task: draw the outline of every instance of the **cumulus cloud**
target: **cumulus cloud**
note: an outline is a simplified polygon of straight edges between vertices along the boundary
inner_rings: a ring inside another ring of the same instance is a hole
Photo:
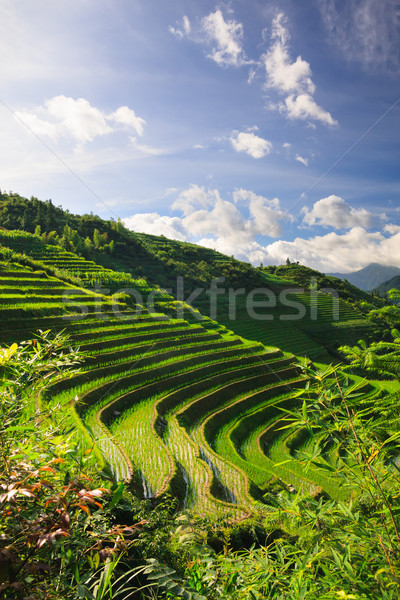
[[[234,191],[233,198],[235,203],[243,203],[248,206],[249,213],[251,217],[250,221],[251,225],[252,234],[273,237],[278,237],[282,232],[281,221],[294,221],[292,216],[284,212],[280,206],[280,202],[278,198],[268,199],[263,196],[256,194],[252,191],[240,188]]]
[[[245,63],[246,61],[242,46],[243,30],[243,25],[237,22],[233,19],[225,20],[221,10],[217,9],[214,13],[211,13],[202,19],[201,24],[202,30],[212,48],[211,52],[208,56],[221,66],[239,66]]]
[[[323,236],[317,236],[307,239],[298,237],[293,241],[278,240],[266,246],[262,246],[255,241],[246,247],[242,247],[240,257],[257,265],[261,262],[265,264],[284,264],[287,258],[323,272],[351,272],[362,268],[374,262],[384,265],[400,266],[400,232],[387,236],[379,232],[368,232],[364,227],[355,227],[341,235],[334,232],[329,233]],[[235,255],[239,257],[237,251]]]
[[[394,0],[359,0],[355,2],[343,2],[339,0],[319,0],[318,6],[328,31],[330,41],[341,51],[348,60],[358,61],[366,68],[386,68],[398,70],[400,66],[399,41],[400,25],[400,12],[398,3]]]
[[[372,213],[363,208],[359,209],[355,209],[342,198],[331,194],[329,197],[323,198],[315,203],[310,211],[306,206],[301,209],[304,214],[303,223],[310,226],[315,225],[321,225],[325,227],[333,227],[339,229],[350,229],[357,226],[363,227],[369,229],[375,227],[380,226],[386,218],[384,214],[380,216]]]
[[[272,21],[271,44],[268,50],[261,58],[265,68],[266,76],[266,87],[275,90],[286,97],[284,101],[278,105],[280,111],[286,113],[289,119],[316,120],[329,125],[335,125],[336,122],[329,113],[317,105],[313,97],[316,87],[312,79],[312,74],[310,64],[299,56],[293,61],[290,56],[289,45],[290,36],[286,26],[287,20],[286,16],[281,12]]]
[[[360,269],[375,261],[384,265],[391,265],[400,266],[400,232],[386,238],[381,232],[368,232],[364,227],[355,227],[340,236],[335,231],[322,236],[316,236],[309,239],[297,238],[292,242],[278,241],[271,244],[265,248],[265,260],[275,264],[282,264],[287,256],[292,260],[297,260],[306,265],[324,272],[348,272]]]
[[[182,226],[182,220],[177,217],[162,216],[155,212],[153,213],[144,213],[138,214],[122,219],[125,226],[129,229],[139,232],[158,235],[164,235],[169,238],[184,241],[186,240],[186,233]]]
[[[308,94],[304,93],[297,96],[292,95],[288,96],[279,106],[280,111],[286,113],[288,117],[292,120],[298,119],[303,120],[315,120],[331,126],[336,125],[337,121],[333,119],[329,112],[326,111],[316,104],[315,100]]]
[[[174,202],[171,208],[174,210],[181,211],[186,217],[200,208],[207,208],[215,204],[220,198],[218,190],[207,190],[203,187],[195,185],[191,185],[188,189],[183,191]]]
[[[267,86],[274,88],[282,92],[307,92],[313,94],[315,91],[315,86],[311,78],[311,69],[309,63],[303,60],[299,55],[293,63],[290,58],[288,45],[289,37],[289,33],[285,26],[287,19],[283,13],[279,13],[273,20],[271,38],[272,44],[269,50],[264,56],[264,61],[267,77]]]
[[[182,20],[177,22],[175,26],[170,26],[169,30],[176,38],[180,39],[187,38],[197,43],[207,46],[211,51],[206,55],[222,67],[232,66],[236,67],[249,63],[245,55],[243,48],[243,25],[233,19],[225,18],[223,13],[219,8],[202,18],[196,27],[192,27],[188,17],[184,16]]]
[[[218,190],[193,185],[178,196],[174,204],[174,210],[179,210],[183,216],[168,217],[155,213],[134,215],[123,220],[127,227],[134,230],[197,243],[254,264],[283,264],[288,258],[324,272],[350,272],[366,266],[374,261],[384,265],[400,265],[400,226],[387,224],[382,231],[368,231],[368,227],[377,223],[378,217],[366,211],[353,209],[341,198],[334,195],[315,203],[311,211],[305,211],[305,219],[314,224],[329,224],[340,228],[349,227],[344,233],[330,232],[325,235],[313,236],[307,239],[298,237],[292,241],[277,240],[263,245],[263,238],[279,238],[282,234],[282,222],[295,220],[284,212],[277,198],[269,199],[243,188],[234,190],[231,201],[223,199]]]
[[[144,126],[146,122],[143,118],[137,116],[134,111],[126,106],[122,106],[108,116],[107,119],[123,125],[136,131],[137,135],[142,136],[144,132]]]
[[[248,248],[253,246],[255,236],[261,235],[271,237],[276,237],[282,234],[281,221],[290,219],[282,209],[277,198],[271,200],[256,194],[252,190],[238,189],[233,192],[233,201],[223,200],[218,190],[206,189],[200,186],[193,185],[181,193],[173,204],[172,209],[182,212],[183,217],[165,217],[155,213],[142,215],[138,214],[123,220],[126,226],[137,231],[142,231],[159,235],[163,234],[176,239],[192,241],[214,248],[229,254],[234,254],[245,257]],[[169,234],[165,233],[168,227]]]
[[[387,224],[386,226],[385,224],[384,231],[391,234],[393,234],[400,233],[400,225],[394,224]]]
[[[119,126],[132,130],[139,136],[143,135],[145,121],[136,115],[134,111],[125,106],[119,107],[114,113],[109,114],[90,104],[88,100],[81,98],[76,99],[60,95],[45,101],[44,105],[30,110],[17,111],[16,116],[38,135],[54,139],[67,137],[73,139],[76,143],[81,145],[92,141],[96,138],[115,132]]]
[[[249,133],[234,131],[230,137],[230,141],[234,149],[238,152],[244,152],[256,159],[262,158],[270,153],[272,149],[272,143],[258,136],[253,133]]]

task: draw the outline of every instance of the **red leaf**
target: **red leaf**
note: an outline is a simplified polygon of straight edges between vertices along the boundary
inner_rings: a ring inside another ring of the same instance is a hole
[[[82,504],[78,504],[79,507],[86,513],[90,516],[90,511],[88,507]]]
[[[46,471],[50,472],[54,474],[56,474],[56,471],[50,467],[46,466],[42,467],[40,467],[39,471]]]

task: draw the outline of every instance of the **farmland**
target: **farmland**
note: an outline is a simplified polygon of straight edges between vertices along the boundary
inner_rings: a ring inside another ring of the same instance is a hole
[[[73,249],[80,244],[77,232],[64,225],[63,234],[0,230],[0,280],[1,360],[28,352],[36,359],[56,335],[63,339],[56,365],[77,353],[80,365],[63,373],[61,367],[30,397],[24,414],[10,433],[35,430],[35,445],[50,436],[52,460],[37,470],[38,456],[34,457],[33,474],[56,472],[53,465],[64,464],[60,495],[75,485],[70,474],[75,468],[83,478],[78,498],[88,498],[89,506],[75,500],[70,504],[82,513],[75,522],[76,531],[87,531],[83,518],[96,530],[105,501],[98,498],[110,493],[111,524],[121,517],[143,524],[146,538],[137,537],[141,559],[158,556],[179,570],[181,587],[194,566],[214,564],[213,551],[203,543],[207,536],[220,553],[227,576],[231,579],[231,556],[241,564],[241,554],[232,553],[231,542],[241,552],[252,544],[269,544],[277,573],[290,567],[297,577],[297,556],[308,562],[320,543],[329,572],[341,566],[340,548],[345,547],[345,582],[350,564],[359,565],[358,544],[370,544],[369,561],[386,562],[395,528],[377,499],[380,494],[394,502],[398,458],[396,443],[399,429],[398,382],[379,369],[376,378],[367,379],[360,366],[364,356],[372,360],[366,344],[352,348],[359,338],[374,339],[396,357],[398,339],[391,345],[386,324],[381,302],[344,284],[336,291],[332,279],[297,264],[257,269],[208,249],[143,234],[129,234],[114,222],[101,234],[101,220],[93,217],[97,233],[87,230],[86,255]],[[175,590],[175,597],[194,598],[195,580],[182,593],[169,569],[152,563],[159,589]],[[104,542],[92,543],[86,532],[83,539],[91,546],[80,562],[96,568],[91,556]],[[251,570],[264,560],[263,549],[247,554]],[[179,548],[179,539],[202,540],[198,551]],[[352,368],[338,366],[343,344],[354,364]],[[38,484],[23,489],[32,507]],[[87,490],[93,477],[98,481],[93,497]],[[320,585],[313,572],[309,577],[310,587]],[[384,554],[375,545],[377,529]],[[52,484],[44,478],[43,489],[53,490]],[[113,527],[99,535],[106,541]],[[19,441],[11,460],[19,457]],[[89,464],[90,479],[81,469]],[[54,501],[50,497],[40,514]],[[3,461],[8,469],[8,452]],[[175,273],[175,288],[170,274]]]
[[[305,472],[290,433],[281,430],[283,410],[295,406],[294,391],[304,385],[301,371],[288,347],[320,356],[323,349],[298,328],[290,328],[295,304],[304,312],[301,326],[332,326],[332,297],[322,294],[313,295],[292,289],[287,304],[278,304],[269,316],[268,326],[247,316],[240,307],[234,323],[235,332],[229,329],[232,321],[221,318],[223,326],[180,302],[180,318],[175,318],[176,301],[160,288],[154,288],[141,278],[107,269],[54,246],[46,246],[35,236],[20,232],[2,232],[0,236],[4,248],[0,284],[0,315],[3,320],[1,342],[8,343],[28,337],[40,329],[63,330],[69,334],[71,344],[79,346],[85,357],[85,364],[74,377],[58,381],[46,390],[41,402],[67,407],[64,417],[73,424],[79,423],[77,434],[81,442],[89,446],[95,441],[99,464],[108,464],[116,480],[129,482],[136,494],[144,498],[159,497],[168,492],[177,497],[181,507],[199,514],[206,513],[232,522],[243,519],[261,510],[259,500],[271,481],[277,477],[285,483],[312,494],[321,488],[335,496],[335,482],[314,470]],[[341,322],[357,323],[357,313],[344,303],[338,306]],[[131,290],[130,296],[112,295],[122,286]],[[312,318],[316,310],[320,315],[316,324]],[[152,310],[157,305],[157,313],[148,310],[150,296]],[[132,303],[132,296],[141,300]]]

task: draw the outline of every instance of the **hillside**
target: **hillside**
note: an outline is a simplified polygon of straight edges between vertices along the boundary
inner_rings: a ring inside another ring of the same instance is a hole
[[[386,293],[390,290],[392,289],[396,289],[400,290],[400,275],[397,275],[384,282],[377,287],[376,292],[379,296],[383,298],[386,297]]]
[[[329,370],[324,374],[310,365],[303,369],[301,355],[331,362],[338,344],[353,344],[361,337],[379,339],[387,330],[366,317],[367,308],[382,306],[383,301],[299,264],[257,269],[211,250],[158,237],[128,232],[120,224],[89,215],[60,224],[59,232],[42,230],[43,221],[33,223],[36,234],[16,229],[0,231],[0,346],[12,346],[0,354],[3,362],[16,351],[15,345],[44,331],[69,334],[68,346],[78,346],[82,357],[81,369],[58,376],[30,400],[29,409],[11,432],[20,431],[25,418],[38,440],[54,427],[62,428],[51,447],[54,461],[33,471],[51,473],[58,461],[67,462],[56,453],[69,443],[93,460],[92,473],[103,478],[93,496],[83,486],[79,505],[82,513],[73,526],[84,533],[79,548],[100,522],[98,499],[112,483],[111,523],[122,516],[132,519],[134,499],[142,499],[144,506],[134,513],[147,538],[136,532],[129,564],[147,560],[148,580],[157,582],[159,598],[275,598],[275,583],[266,597],[266,583],[254,582],[250,596],[242,589],[261,568],[281,584],[286,571],[290,573],[286,588],[297,592],[298,558],[313,568],[301,577],[310,598],[333,598],[345,588],[349,594],[360,587],[381,591],[389,578],[382,574],[394,533],[381,501],[369,501],[383,489],[374,484],[378,476],[391,493],[393,475],[386,467],[395,451],[391,445],[381,459],[376,443],[382,450],[398,432],[398,403],[389,396],[399,388],[393,381],[371,381]],[[362,435],[366,468],[354,467],[354,456],[360,456],[357,435]],[[368,547],[368,586],[365,577],[365,557],[360,561],[359,547]],[[359,427],[373,417],[373,431],[363,430],[353,437],[353,428]],[[22,488],[32,508],[36,487]],[[53,527],[44,534],[68,536],[67,530]],[[93,570],[100,564],[100,552],[88,561]],[[64,539],[53,543],[52,553],[63,549]],[[212,582],[218,582],[218,597],[207,573],[213,564]],[[172,562],[173,568],[162,566],[153,556]],[[78,597],[86,597],[77,573]],[[68,221],[69,215],[59,208],[54,213]],[[267,544],[270,550],[254,549],[253,544]],[[64,490],[70,479],[68,470],[62,480]],[[47,413],[52,417],[43,421],[34,416]],[[108,540],[109,529],[101,531],[101,539]],[[13,499],[15,480],[7,487]],[[18,441],[14,453],[17,458],[22,452]],[[37,527],[37,522],[28,518],[27,527]],[[4,215],[13,214],[9,200]],[[41,516],[51,502],[39,506]],[[47,478],[42,488],[53,490]],[[42,341],[33,342],[34,355]],[[384,550],[376,545],[377,531]],[[371,468],[375,479],[365,480]],[[348,548],[342,561],[341,546]],[[34,580],[28,571],[27,586]],[[224,552],[217,556],[211,546]],[[154,283],[163,274],[162,285]]]
[[[234,398],[257,398],[261,404],[285,397],[299,378],[291,359],[275,349],[265,349],[261,344],[244,342],[205,318],[195,324],[160,313],[149,313],[146,308],[136,306],[134,310],[122,303],[51,277],[39,269],[46,263],[38,264],[36,270],[25,268],[19,263],[3,262],[0,280],[2,289],[0,315],[2,319],[1,342],[11,342],[31,336],[33,331],[50,327],[55,330],[65,329],[85,353],[87,365],[79,376],[58,385],[47,392],[55,404],[61,398],[77,396],[81,399],[76,411],[96,437],[108,436],[99,444],[117,479],[130,479],[138,492],[146,497],[161,494],[171,486],[176,486],[183,502],[199,510],[207,509],[208,513],[246,514],[250,502],[244,473],[226,465],[224,459],[214,457],[205,443],[201,456],[187,433],[173,425],[179,416],[189,410],[200,415],[212,401],[212,407],[225,404],[234,388]],[[204,461],[209,453],[207,461],[218,469],[223,497],[238,497],[233,505],[226,504],[205,489],[215,480]],[[85,274],[93,267],[83,260],[67,263],[66,256],[61,253],[48,259],[53,265],[76,275],[78,262]],[[151,292],[140,279],[129,283],[145,297]],[[125,440],[124,431],[137,431],[140,446],[131,435]],[[163,425],[168,417],[168,437]],[[144,439],[151,447],[150,453],[143,445]],[[183,472],[188,488],[184,493]],[[112,442],[111,433],[116,436],[117,442]],[[104,274],[98,267],[94,273]],[[138,410],[132,411],[137,402]]]
[[[386,281],[395,276],[400,275],[400,268],[393,266],[386,266],[375,263],[371,263],[371,264],[357,271],[343,274],[344,273],[330,273],[326,275],[346,280],[353,285],[367,292],[373,291]]]
[[[1,343],[10,343],[28,338],[39,329],[65,330],[86,355],[86,365],[78,376],[52,387],[46,395],[54,403],[80,398],[71,417],[73,423],[78,416],[83,425],[83,442],[87,437],[87,430],[100,440],[99,447],[116,478],[130,480],[137,494],[145,497],[158,496],[169,490],[178,495],[183,507],[234,518],[246,515],[274,475],[300,489],[311,490],[318,485],[335,495],[334,482],[317,472],[304,474],[299,466],[273,466],[274,459],[262,456],[254,446],[272,426],[276,456],[289,457],[284,435],[274,425],[281,407],[290,405],[293,390],[303,382],[293,353],[323,358],[325,350],[362,334],[372,334],[373,326],[347,302],[321,291],[305,290],[298,285],[321,275],[297,265],[272,274],[265,270],[254,270],[253,277],[272,285],[252,291],[252,305],[242,290],[240,301],[231,304],[229,294],[220,294],[214,307],[218,321],[194,309],[143,278],[105,268],[54,245],[45,244],[41,237],[17,231],[9,232],[0,232],[3,260],[0,281]],[[247,423],[236,446],[218,442],[238,429],[242,421]],[[208,250],[189,248],[185,259],[197,252],[204,257]],[[197,306],[208,308],[210,299],[199,295]],[[164,248],[173,243],[159,238],[150,240]],[[269,416],[261,430],[259,418],[265,414]],[[222,257],[216,268],[223,268]]]
[[[18,228],[37,232],[39,236],[24,239],[21,248],[30,255],[40,259],[41,253],[69,251],[102,266],[127,273],[135,279],[142,277],[149,285],[167,289],[172,296],[170,301],[186,302],[202,314],[219,321],[239,335],[270,345],[278,345],[283,350],[327,362],[335,358],[338,346],[363,338],[370,340],[380,335],[376,325],[372,325],[361,309],[362,302],[378,307],[383,303],[346,282],[325,276],[304,266],[295,264],[276,267],[256,268],[210,249],[157,236],[127,231],[120,222],[104,221],[93,215],[74,216],[49,202],[41,202],[36,199],[27,200],[16,195],[10,196],[3,194],[0,198],[1,225],[14,229]],[[176,313],[176,307],[163,301],[162,310]],[[18,242],[6,238],[1,242],[18,250]],[[196,319],[197,312],[185,313],[185,318]]]

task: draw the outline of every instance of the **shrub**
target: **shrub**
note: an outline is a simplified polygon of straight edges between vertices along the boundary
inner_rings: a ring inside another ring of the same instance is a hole
[[[112,583],[121,555],[128,545],[124,538],[134,535],[142,524],[136,524],[126,527],[112,524],[112,511],[122,496],[124,486],[99,483],[96,478],[91,451],[82,451],[62,429],[53,425],[46,411],[40,410],[37,399],[41,390],[58,376],[74,369],[79,361],[79,353],[68,346],[67,338],[59,334],[53,336],[47,331],[29,342],[0,349],[0,521],[2,534],[0,538],[0,597],[9,599],[41,600],[83,598],[112,598]]]

